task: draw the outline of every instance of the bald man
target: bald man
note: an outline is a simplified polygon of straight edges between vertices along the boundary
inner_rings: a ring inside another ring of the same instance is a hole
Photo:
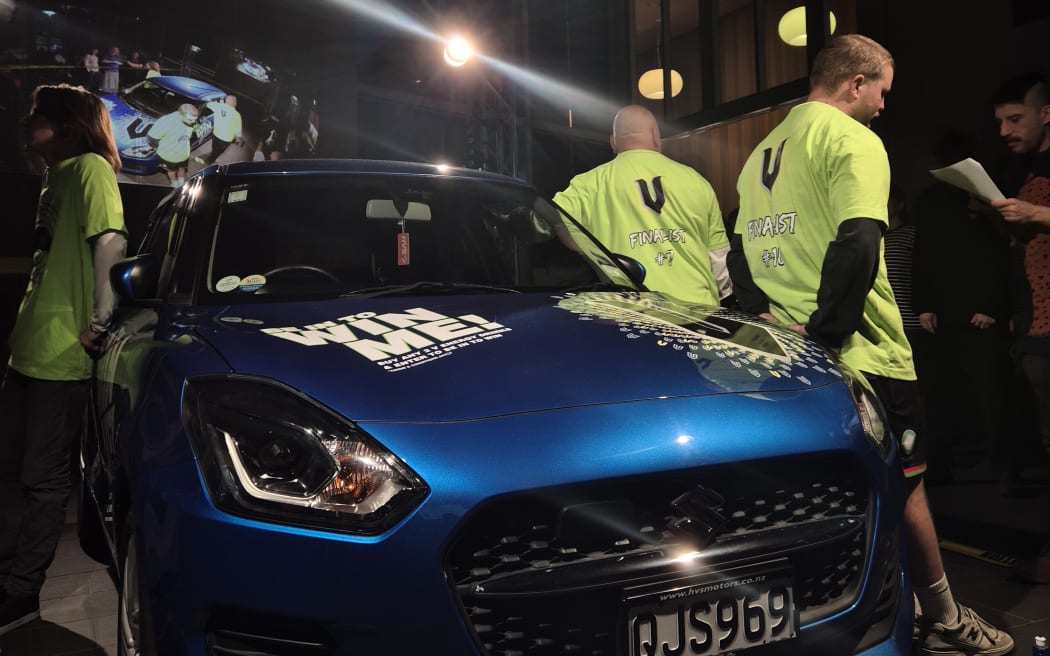
[[[650,111],[641,106],[631,105],[621,109],[614,118],[610,144],[616,156],[613,160],[572,178],[568,188],[554,196],[554,202],[614,252],[630,256],[645,265],[647,287],[688,303],[716,306],[733,292],[724,262],[729,246],[719,205],[711,185],[696,171],[661,154],[661,140],[657,121]]]

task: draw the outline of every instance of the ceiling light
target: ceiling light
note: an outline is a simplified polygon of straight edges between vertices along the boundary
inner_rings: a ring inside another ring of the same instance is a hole
[[[790,10],[783,15],[778,24],[778,32],[781,39],[790,46],[805,46],[807,43],[806,6],[799,6]],[[836,27],[836,18],[833,12],[829,12],[830,33],[834,34]]]
[[[646,71],[639,77],[638,88],[643,97],[659,101],[665,97],[664,80],[664,71],[661,61],[661,21],[657,18],[657,32],[656,47],[657,67]],[[670,69],[670,77],[671,97],[675,97],[683,90],[683,78],[678,71]]]
[[[473,54],[473,50],[470,44],[464,39],[460,37],[455,37],[447,41],[443,53],[444,60],[451,66],[456,67],[460,67],[467,63]]]
[[[656,68],[646,71],[639,79],[638,86],[639,90],[644,97],[651,99],[663,99],[665,94],[664,87],[664,68]],[[683,85],[683,79],[681,75],[677,70],[670,69],[671,97],[677,96],[682,91]]]

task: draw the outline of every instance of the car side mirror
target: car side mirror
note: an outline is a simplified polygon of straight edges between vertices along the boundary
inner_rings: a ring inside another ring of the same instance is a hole
[[[617,253],[613,253],[614,258],[617,262],[626,272],[631,281],[637,285],[643,286],[646,275],[646,270],[643,264],[637,260],[628,256]]]
[[[152,306],[159,305],[158,288],[163,261],[163,257],[150,254],[146,254],[120,260],[110,268],[110,281],[116,294],[135,305],[144,306]]]

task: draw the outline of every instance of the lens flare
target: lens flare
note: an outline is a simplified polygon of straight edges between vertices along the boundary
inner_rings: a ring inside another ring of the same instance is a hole
[[[473,49],[469,42],[461,37],[455,37],[447,41],[443,53],[445,62],[454,67],[460,67],[467,63],[473,54]]]

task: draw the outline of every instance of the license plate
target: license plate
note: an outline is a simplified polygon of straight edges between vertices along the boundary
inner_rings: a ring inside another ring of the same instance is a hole
[[[715,655],[797,637],[797,622],[793,601],[792,575],[789,569],[779,564],[772,567],[732,570],[624,590],[627,609],[627,636],[630,656]]]

